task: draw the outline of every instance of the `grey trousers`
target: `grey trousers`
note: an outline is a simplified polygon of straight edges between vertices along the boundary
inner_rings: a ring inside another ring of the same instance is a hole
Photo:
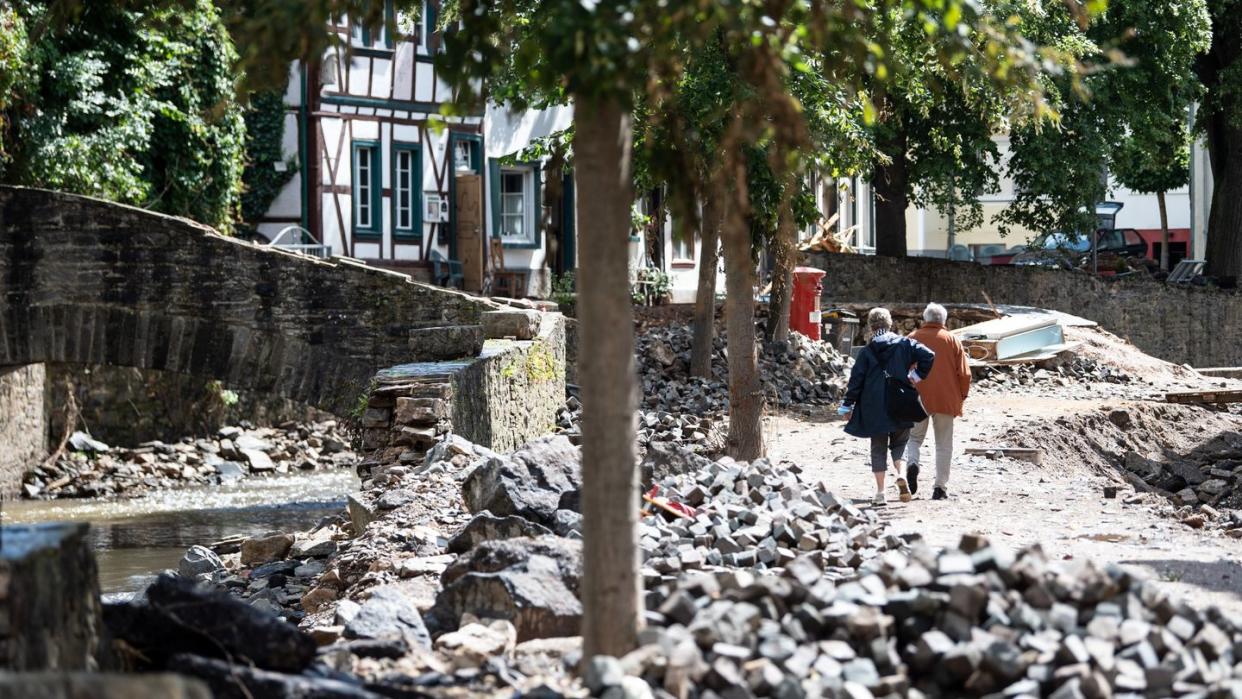
[[[929,428],[929,422],[934,432],[935,444],[935,458],[936,474],[934,487],[945,488],[949,479],[953,448],[953,430],[955,415],[932,413],[928,419],[914,425],[911,432],[906,454],[907,461],[912,464],[920,463],[920,450]]]
[[[885,472],[890,454],[894,461],[901,459],[906,450],[911,431],[909,429],[905,429],[882,435],[871,437],[871,465],[873,473]]]

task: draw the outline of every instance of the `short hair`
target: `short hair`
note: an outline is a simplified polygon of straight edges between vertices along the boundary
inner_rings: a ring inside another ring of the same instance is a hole
[[[944,306],[936,303],[928,303],[923,313],[923,318],[925,322],[931,322],[943,324],[947,322],[947,311]]]
[[[867,318],[867,323],[870,330],[874,331],[889,330],[892,326],[892,318],[890,312],[884,307],[870,309]]]

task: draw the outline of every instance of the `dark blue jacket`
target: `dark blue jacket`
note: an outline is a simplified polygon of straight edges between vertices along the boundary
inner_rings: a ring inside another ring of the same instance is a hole
[[[930,373],[935,355],[928,347],[912,339],[888,331],[874,337],[858,357],[853,366],[843,404],[854,408],[845,430],[848,434],[858,437],[869,437],[887,434],[914,426],[912,422],[895,422],[889,416],[885,406],[886,388],[885,370],[892,377],[904,380],[913,365],[920,379],[925,379]]]

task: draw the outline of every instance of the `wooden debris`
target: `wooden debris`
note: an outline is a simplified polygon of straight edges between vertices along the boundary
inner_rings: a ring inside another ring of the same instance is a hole
[[[1042,450],[1037,448],[1003,447],[992,447],[990,448],[969,448],[965,449],[965,453],[971,455],[979,455],[986,456],[990,458],[1007,457],[1030,462],[1036,464],[1042,463]]]
[[[1224,404],[1242,402],[1242,390],[1211,390],[1205,391],[1172,392],[1165,395],[1166,402],[1185,404]]]

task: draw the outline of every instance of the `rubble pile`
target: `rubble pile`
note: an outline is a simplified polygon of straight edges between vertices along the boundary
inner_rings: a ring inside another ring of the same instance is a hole
[[[764,576],[745,571],[699,574],[649,590],[648,628],[640,634],[641,647],[621,659],[593,657],[583,679],[593,696],[718,696],[829,697],[916,696],[1077,697],[1235,696],[1242,688],[1242,666],[1238,665],[1242,628],[1213,608],[1203,613],[1176,603],[1116,565],[1101,569],[1088,562],[1053,562],[1036,547],[1014,556],[974,535],[966,535],[957,548],[938,552],[919,544],[907,555],[894,550],[862,564],[857,580],[834,583],[822,574],[829,567],[820,552],[805,552],[789,564],[781,576]]]
[[[783,569],[809,550],[819,552],[826,564],[823,573],[831,579],[850,578],[861,563],[907,543],[901,538],[887,535],[874,510],[862,510],[832,494],[822,482],[812,485],[801,478],[799,466],[786,463],[775,468],[766,458],[742,464],[725,456],[715,462],[682,455],[682,470],[657,480],[656,492],[693,509],[691,514],[669,518],[657,516],[645,517],[640,526],[640,541],[644,554],[644,571],[649,583],[672,581],[680,572],[701,569],[742,569],[759,571]]]
[[[1171,494],[1174,504],[1196,511],[1203,510],[1207,520],[1227,529],[1242,528],[1242,514],[1236,511],[1242,507],[1242,437],[1235,432],[1221,432],[1196,449],[1179,457],[1167,454],[1145,453],[1131,449],[1125,452],[1122,464],[1125,469],[1153,487]],[[1194,511],[1180,512],[1183,518],[1192,516]],[[1242,530],[1236,535],[1242,539]]]
[[[1055,359],[1037,363],[1001,364],[982,364],[972,367],[973,387],[985,393],[1036,393],[1050,387],[1061,388],[1088,387],[1095,384],[1129,385],[1135,383],[1134,377],[1118,369],[1092,359],[1065,353],[1065,359]]]
[[[1242,689],[1242,629],[1218,613],[1181,606],[1119,567],[1050,559],[1037,547],[1015,555],[975,535],[964,536],[956,549],[934,551],[914,535],[894,536],[872,509],[859,508],[805,479],[796,464],[711,460],[677,445],[655,445],[643,460],[644,481],[650,484],[639,531],[647,623],[639,648],[623,658],[590,658],[580,686],[574,676],[582,611],[578,596],[582,573],[580,452],[563,437],[544,437],[503,456],[452,437],[434,446],[421,465],[393,466],[377,474],[351,502],[349,512],[304,535],[275,534],[243,541],[222,555],[196,547],[182,560],[180,574],[249,601],[241,606],[297,621],[319,647],[313,665],[296,674],[258,662],[232,680],[253,689],[269,682],[345,681],[384,696],[421,695],[432,688],[476,694],[522,692],[541,696],[676,697],[1048,696],[1053,697],[1231,696]],[[168,650],[167,668],[186,668],[196,677],[222,673],[215,656]]]
[[[637,441],[641,453],[654,444],[671,445],[709,456],[723,452],[727,433],[727,419],[722,415],[712,415],[678,414],[661,411],[639,410]],[[581,445],[581,403],[576,396],[569,395],[564,406],[557,412],[557,433],[565,436],[576,445]]]
[[[644,409],[676,414],[717,415],[728,411],[727,344],[723,330],[718,328],[713,341],[712,360],[712,378],[708,380],[689,376],[692,331],[690,326],[650,326],[637,337],[636,352],[642,385]],[[762,348],[759,357],[760,376],[769,405],[781,407],[837,404],[841,399],[848,376],[849,361],[831,345],[791,332],[787,343],[770,343]]]
[[[134,448],[112,447],[81,432],[72,433],[63,455],[50,464],[37,466],[25,474],[22,491],[24,497],[49,499],[72,497],[134,496],[150,490],[195,485],[228,483],[252,475],[341,467],[354,464],[356,458],[336,421],[330,420],[311,424],[285,423],[277,427],[255,427],[249,423],[223,427],[211,438],[186,438],[171,444],[160,441],[146,442]]]

